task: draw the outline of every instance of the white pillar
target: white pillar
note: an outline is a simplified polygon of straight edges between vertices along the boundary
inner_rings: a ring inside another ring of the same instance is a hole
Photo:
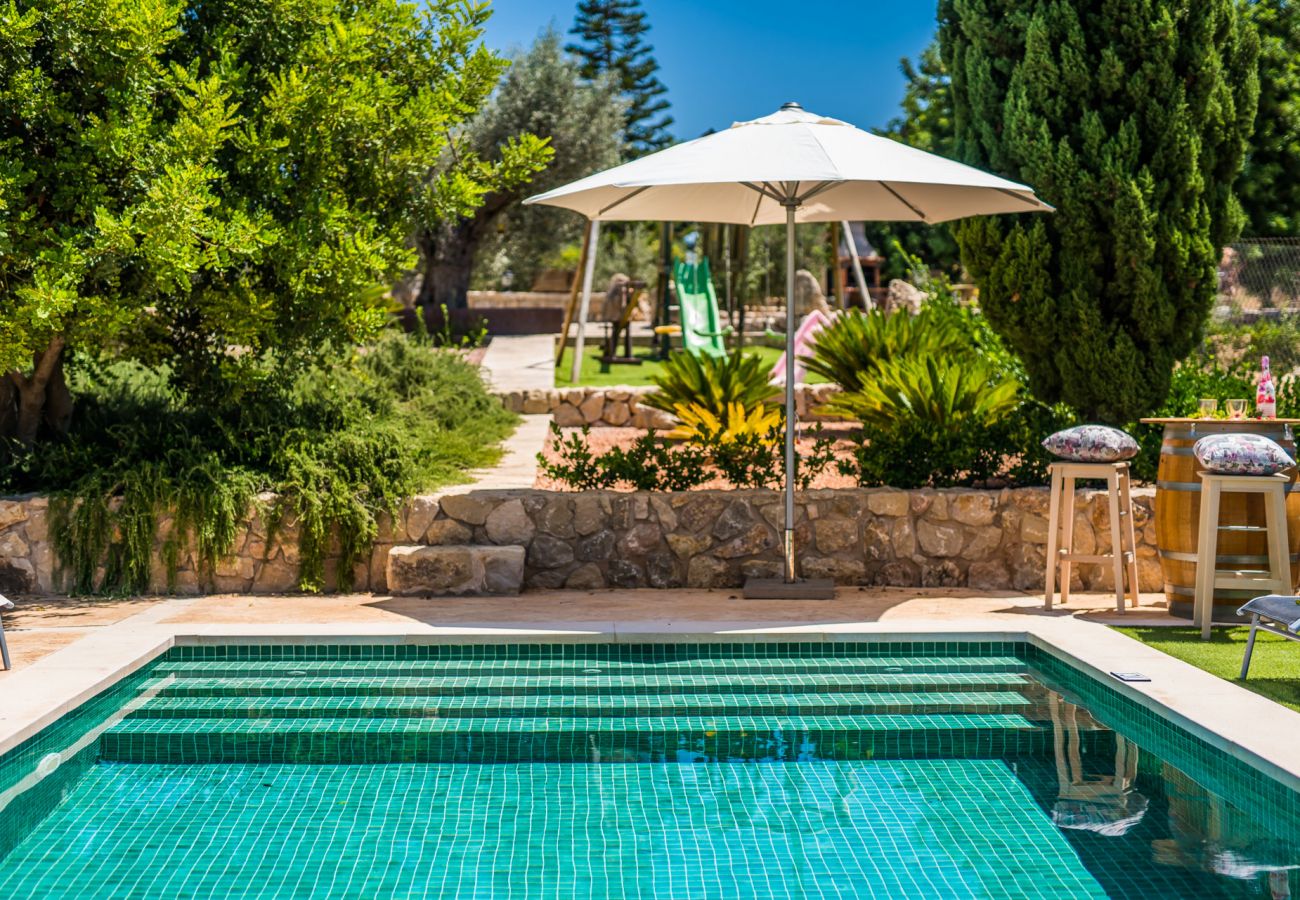
[[[600,223],[597,219],[590,222],[589,249],[583,275],[582,295],[580,303],[575,348],[571,369],[571,383],[576,386],[578,382],[584,353],[585,331],[589,309],[596,256],[598,251],[598,243]]]
[[[842,219],[841,223],[846,243],[850,252],[853,270],[858,289],[863,299],[865,310],[870,311],[874,306],[872,298],[868,291],[860,261],[858,249],[848,221]],[[846,306],[842,297],[841,301],[842,306]]]
[[[796,207],[792,201],[787,201],[787,247],[786,260],[787,268],[786,291],[787,315],[785,360],[786,366],[785,403],[785,526],[783,546],[785,582],[792,585],[796,580],[794,540],[794,527],[795,513],[794,500],[796,461],[795,452],[795,437],[797,429],[795,390],[796,366],[795,362],[796,302],[795,289]]]

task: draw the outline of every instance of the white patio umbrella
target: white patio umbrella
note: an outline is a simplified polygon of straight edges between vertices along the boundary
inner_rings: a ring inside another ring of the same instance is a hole
[[[798,590],[793,540],[796,418],[794,385],[796,317],[794,299],[795,223],[856,219],[937,223],[975,215],[1051,211],[1028,187],[858,129],[841,121],[806,112],[798,103],[786,103],[778,112],[678,145],[535,196],[524,202],[569,208],[589,218],[594,232],[601,221],[664,220],[759,225],[787,223],[787,278],[784,583],[746,585],[749,596],[825,596],[829,586],[807,584]],[[589,303],[594,251],[584,272],[583,307]]]

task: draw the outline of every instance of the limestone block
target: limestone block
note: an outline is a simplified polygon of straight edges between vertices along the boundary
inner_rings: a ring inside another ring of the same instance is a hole
[[[469,493],[448,495],[441,498],[440,503],[442,511],[448,516],[461,522],[472,525],[483,525],[486,521],[489,514],[496,506],[496,500],[483,494]]]
[[[574,560],[574,553],[573,548],[569,542],[547,535],[539,535],[529,545],[527,553],[527,560],[530,565],[540,568],[555,568],[566,565]]]
[[[583,400],[578,408],[584,423],[589,425],[593,425],[601,421],[605,406],[605,400],[602,392],[594,392]]]
[[[895,554],[898,558],[909,558],[915,555],[917,548],[915,531],[911,519],[903,517],[895,520],[891,528],[891,538]]]
[[[830,578],[838,584],[858,584],[864,582],[866,575],[866,564],[862,559],[852,558],[806,556],[800,560],[800,569],[805,578]]]
[[[254,593],[285,593],[297,590],[299,570],[297,565],[287,563],[282,560],[272,560],[267,562],[255,564],[256,572],[252,588]],[[194,576],[193,572],[183,570],[177,573],[177,590],[181,593],[186,593],[185,587]],[[198,585],[195,577],[192,585],[197,592]],[[183,573],[188,577],[182,578]]]
[[[616,559],[611,561],[609,565],[608,578],[609,585],[615,588],[630,589],[644,586],[646,579],[639,564],[627,559]]]
[[[921,569],[921,587],[957,587],[964,585],[965,579],[963,572],[953,560],[944,560],[922,564]]]
[[[660,532],[658,527],[647,522],[643,522],[631,529],[623,540],[623,550],[627,555],[635,557],[646,555],[659,546],[660,542]]]
[[[881,584],[899,587],[920,586],[920,573],[917,565],[909,560],[896,560],[884,565],[881,569],[877,579]]]
[[[922,552],[928,556],[941,558],[957,556],[961,551],[963,538],[961,529],[956,525],[936,523],[924,518],[916,526],[917,538]]]
[[[566,402],[558,404],[553,413],[553,420],[555,424],[563,428],[570,427],[579,427],[586,424],[581,410],[576,406]]]
[[[814,522],[813,528],[817,550],[828,555],[840,552],[856,546],[858,540],[857,521],[845,518],[825,518]]]
[[[0,500],[0,528],[6,528],[27,520],[29,516],[28,501],[20,500]]]
[[[649,556],[646,561],[646,580],[651,587],[660,589],[681,586],[678,562],[672,554],[666,551],[660,551]]]
[[[993,556],[1001,543],[1003,534],[1001,528],[991,525],[968,528],[963,548],[961,554],[962,558],[974,561],[985,560]]]
[[[678,509],[678,515],[680,526],[690,532],[698,532],[706,527],[715,525],[727,504],[722,498],[708,494],[695,496],[687,495],[689,499],[683,506]]]
[[[553,406],[553,397],[552,392],[533,390],[523,392],[522,401],[519,412],[530,415],[551,413]]]
[[[1048,537],[1048,521],[1045,517],[1035,514],[1026,514],[1021,520],[1020,539],[1026,543],[1037,544],[1046,544]]]
[[[712,540],[707,535],[679,534],[667,534],[666,539],[669,546],[676,555],[684,560],[688,560],[706,551],[712,545]]]
[[[711,556],[699,555],[689,560],[687,567],[687,587],[709,588],[724,586],[729,582],[729,568],[726,563]]]
[[[575,570],[567,579],[564,586],[569,589],[580,590],[596,590],[606,586],[605,578],[601,571],[599,566],[594,563],[586,563]]]
[[[438,519],[431,523],[426,530],[424,537],[424,543],[431,545],[446,545],[463,544],[469,542],[473,536],[471,530],[464,525],[452,519]]]
[[[571,498],[561,495],[551,495],[534,517],[540,532],[561,538],[568,538],[574,536],[574,504]]]
[[[988,492],[978,491],[963,491],[950,498],[949,512],[952,518],[963,525],[974,526],[988,526],[994,522],[996,511],[994,499]]]
[[[1011,585],[1011,575],[1007,567],[1002,561],[996,559],[972,563],[967,572],[967,585],[973,589],[986,590],[1008,589]]]
[[[714,551],[716,556],[723,559],[731,559],[746,556],[751,556],[775,548],[778,544],[776,536],[767,525],[760,523],[755,523],[748,531],[718,545]]]
[[[577,534],[583,536],[590,535],[604,528],[610,508],[609,499],[603,495],[584,494],[577,495],[573,502],[573,526]]]
[[[650,505],[657,520],[665,533],[670,533],[676,530],[678,526],[678,517],[671,505],[659,496],[650,496]]]
[[[713,536],[719,540],[725,541],[730,540],[749,531],[755,523],[754,515],[750,507],[745,501],[737,499],[728,504],[725,509],[715,522],[712,531]]]
[[[625,402],[614,401],[606,404],[603,414],[604,421],[608,426],[619,427],[625,425],[630,421],[632,414],[628,404]]]
[[[874,515],[895,517],[908,515],[910,510],[910,501],[908,492],[894,489],[885,488],[868,491],[866,498],[868,508]]]
[[[495,507],[488,515],[484,523],[488,539],[495,544],[513,544],[526,545],[533,537],[536,528],[528,516],[520,499],[510,499]]]
[[[0,537],[0,559],[10,560],[27,557],[30,548],[15,529],[4,533]]]
[[[48,524],[49,520],[48,505],[42,497],[40,501],[30,501],[28,509],[29,517],[23,526],[26,539],[31,544],[48,541]]]
[[[892,528],[888,519],[873,519],[868,521],[864,530],[863,549],[864,556],[868,559],[877,562],[888,561],[894,557],[892,541]]]
[[[431,496],[417,496],[412,498],[407,502],[403,511],[404,521],[404,530],[409,539],[416,542],[423,540],[430,526],[437,517],[439,510],[437,499]]]
[[[477,594],[503,594],[518,593],[523,583],[525,552],[522,546],[412,546],[393,546],[388,555],[386,570],[387,589],[393,594],[404,595]]]
[[[616,541],[616,535],[607,528],[578,540],[575,554],[577,559],[585,562],[606,560],[610,559],[614,552]]]

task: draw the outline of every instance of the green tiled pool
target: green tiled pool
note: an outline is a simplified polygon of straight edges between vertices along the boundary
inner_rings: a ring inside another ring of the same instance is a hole
[[[179,647],[95,698],[0,759],[0,896],[43,898],[319,897],[816,898],[1289,897],[1300,890],[1300,798],[1292,791],[1036,648],[1020,643],[920,643],[832,644]]]

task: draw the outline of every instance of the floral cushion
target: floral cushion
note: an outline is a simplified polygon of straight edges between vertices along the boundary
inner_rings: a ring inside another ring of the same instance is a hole
[[[1057,457],[1074,462],[1115,462],[1132,458],[1139,452],[1138,444],[1130,435],[1118,429],[1100,425],[1081,425],[1057,432],[1041,442],[1044,448]]]
[[[1197,441],[1193,448],[1194,455],[1205,470],[1220,474],[1249,475],[1268,475],[1277,473],[1295,464],[1293,459],[1274,441],[1260,435],[1240,433],[1230,433],[1206,436]]]

